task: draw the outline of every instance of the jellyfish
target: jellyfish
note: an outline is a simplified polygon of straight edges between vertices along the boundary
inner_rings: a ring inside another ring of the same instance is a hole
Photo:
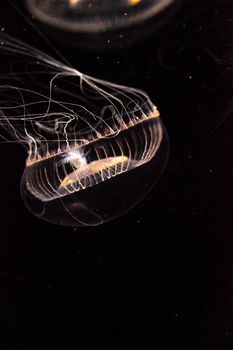
[[[118,217],[127,212],[143,200],[159,180],[166,165],[169,151],[167,134],[160,117],[158,110],[144,91],[105,81],[82,73],[76,69],[14,38],[4,35],[0,47],[2,54],[17,55],[17,60],[12,60],[11,71],[0,76],[0,125],[2,139],[11,140],[23,145],[27,153],[26,163],[21,182],[21,194],[26,207],[38,217],[52,223],[68,226],[89,226],[98,225]]]
[[[96,0],[92,1],[86,0],[26,0],[27,6],[32,14],[41,21],[53,26],[76,32],[86,32],[93,33],[116,29],[124,27],[128,27],[135,24],[140,23],[154,16],[163,10],[176,0],[117,0],[112,1],[106,0]]]
[[[140,41],[151,33],[157,30],[173,16],[176,8],[178,8],[182,0],[116,0],[112,1],[106,0],[96,0],[92,1],[86,0],[25,0],[27,8],[38,28],[39,28],[54,40],[66,46],[79,47],[86,50],[101,49],[107,49],[117,47],[128,47],[136,41]],[[18,7],[16,12],[20,12]]]

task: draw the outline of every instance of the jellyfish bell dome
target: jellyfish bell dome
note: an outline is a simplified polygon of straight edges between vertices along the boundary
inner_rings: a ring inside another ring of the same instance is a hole
[[[78,111],[81,122],[64,118],[60,119],[60,130],[53,126],[51,132],[55,134],[51,137],[49,128],[45,118],[39,126],[40,132],[47,140],[40,145],[37,141],[37,146],[30,144],[30,149],[21,183],[21,192],[24,202],[30,211],[42,219],[56,224],[68,226],[89,226],[98,225],[123,215],[143,200],[159,180],[167,163],[168,151],[168,139],[157,109],[145,94],[140,96],[141,92],[118,87],[114,95],[108,96],[108,101],[113,98],[113,104],[104,107],[100,118],[84,112],[83,107]]]
[[[28,159],[21,182],[21,193],[25,204],[34,214],[42,219],[56,224],[68,226],[87,226],[98,225],[123,215],[143,200],[160,178],[167,162],[168,152],[168,138],[156,111],[155,114],[136,122],[135,121],[123,127],[113,134],[104,131],[95,135],[85,135],[82,144],[70,146],[45,156],[41,156],[37,159],[32,160]]]

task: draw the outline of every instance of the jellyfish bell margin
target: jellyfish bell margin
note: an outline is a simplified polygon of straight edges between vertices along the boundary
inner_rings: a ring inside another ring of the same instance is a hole
[[[10,135],[11,140],[19,143],[27,149],[28,156],[21,182],[21,194],[26,207],[38,217],[51,223],[67,226],[96,226],[123,215],[143,200],[159,180],[167,163],[169,148],[167,135],[158,111],[146,93],[141,90],[120,85],[88,76],[56,60],[42,52],[14,38],[2,35],[0,50],[10,56],[10,54],[16,55],[18,64],[8,74],[1,76],[0,93],[0,125],[2,130]]]

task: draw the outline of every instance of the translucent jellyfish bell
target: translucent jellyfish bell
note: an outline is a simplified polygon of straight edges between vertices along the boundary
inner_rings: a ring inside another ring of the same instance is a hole
[[[52,26],[76,32],[101,32],[130,26],[142,22],[159,13],[175,1],[176,0],[93,0],[26,0],[30,12],[39,20]]]
[[[118,85],[90,77],[53,59],[41,52],[13,39],[8,38],[3,41],[0,49],[19,54],[24,58],[25,70],[19,60],[14,68],[14,74],[6,75],[7,82],[1,84],[0,119],[1,127],[17,141],[25,146],[28,154],[25,168],[21,183],[22,198],[29,209],[40,218],[53,223],[70,226],[97,225],[119,216],[138,204],[158,181],[166,165],[168,153],[168,139],[157,109],[143,91]],[[25,56],[31,57],[25,64]]]

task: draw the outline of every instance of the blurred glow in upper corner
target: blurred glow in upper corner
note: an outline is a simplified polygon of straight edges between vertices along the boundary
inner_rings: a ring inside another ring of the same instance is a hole
[[[59,28],[67,31],[89,33],[95,33],[108,31],[139,24],[158,14],[163,11],[171,5],[178,2],[178,0],[155,0],[151,1],[145,0],[85,0],[25,0],[28,6],[29,11],[39,20],[51,26]]]

